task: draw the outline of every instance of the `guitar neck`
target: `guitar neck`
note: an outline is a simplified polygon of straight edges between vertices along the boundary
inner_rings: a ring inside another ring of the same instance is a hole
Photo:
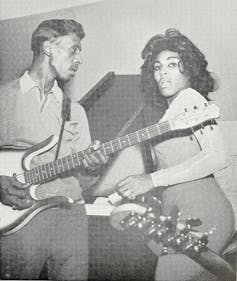
[[[85,150],[60,158],[56,160],[36,167],[29,170],[24,173],[25,178],[25,182],[31,184],[39,184],[47,181],[81,166],[85,154],[88,150]],[[123,136],[112,140],[101,145],[101,149],[107,157],[108,156],[129,147],[163,134],[170,131],[171,129],[169,120],[164,122],[158,123]]]
[[[151,139],[155,137],[163,134],[170,131],[171,130],[170,125],[171,124],[167,121],[164,122],[155,124],[132,133],[123,136],[102,144],[102,149],[104,152],[106,156],[108,156],[114,153],[122,150],[129,147],[145,141]]]
[[[221,256],[218,255],[207,247],[205,247],[207,248],[203,251],[199,253],[195,253],[191,251],[187,251],[183,253],[188,256],[207,270],[212,273],[216,276],[222,279],[222,277],[229,281],[235,281],[236,276],[233,270],[228,262],[224,260]]]

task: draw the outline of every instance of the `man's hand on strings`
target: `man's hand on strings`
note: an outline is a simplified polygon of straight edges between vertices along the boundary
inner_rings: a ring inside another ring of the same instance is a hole
[[[99,169],[108,162],[108,158],[103,152],[101,149],[101,145],[100,141],[94,141],[89,147],[84,155],[83,164],[84,168],[85,168],[90,171],[95,171]]]
[[[153,189],[154,187],[150,174],[143,174],[141,175],[137,175],[129,176],[126,178],[122,180],[117,184],[117,188],[118,192],[122,197],[127,198],[131,200],[133,200],[139,195],[141,195]]]
[[[33,203],[33,201],[29,194],[29,186],[25,185],[20,182],[14,177],[4,176],[0,176],[0,201],[4,204],[10,206],[14,209],[23,209],[31,207]]]

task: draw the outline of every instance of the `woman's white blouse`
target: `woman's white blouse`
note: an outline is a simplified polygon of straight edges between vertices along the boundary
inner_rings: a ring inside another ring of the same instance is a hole
[[[192,136],[197,141],[200,150],[195,155],[191,155],[191,157],[178,164],[161,169],[151,174],[152,179],[154,186],[167,186],[189,181],[191,181],[208,176],[219,170],[229,165],[229,158],[225,149],[222,135],[218,126],[219,125],[208,125],[195,131]],[[199,108],[204,106],[207,101],[202,95],[192,88],[187,88],[189,89],[182,90],[171,103],[160,122],[171,120],[181,113],[185,111],[185,107],[189,111],[195,107]],[[159,155],[159,147],[162,146],[162,149],[167,145],[166,149],[169,149],[169,141],[164,141],[163,143],[157,144],[154,148],[156,154]],[[185,144],[183,149],[186,149]],[[182,154],[182,151],[177,152]]]

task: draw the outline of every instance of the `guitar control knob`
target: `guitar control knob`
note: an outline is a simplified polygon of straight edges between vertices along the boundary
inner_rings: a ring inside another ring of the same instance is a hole
[[[163,247],[162,252],[161,256],[162,255],[167,255],[168,253],[168,247]]]
[[[201,248],[197,245],[196,244],[193,248],[196,253],[199,253],[200,249]]]
[[[181,245],[182,241],[180,238],[176,238],[176,245],[179,246]]]

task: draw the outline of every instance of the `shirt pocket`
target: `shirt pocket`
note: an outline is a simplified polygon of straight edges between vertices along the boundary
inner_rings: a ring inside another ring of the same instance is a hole
[[[65,133],[64,137],[66,141],[70,141],[74,139],[74,138],[79,136],[79,130],[80,122],[78,121],[74,121],[74,120],[72,121],[67,121],[65,122],[64,135]]]

